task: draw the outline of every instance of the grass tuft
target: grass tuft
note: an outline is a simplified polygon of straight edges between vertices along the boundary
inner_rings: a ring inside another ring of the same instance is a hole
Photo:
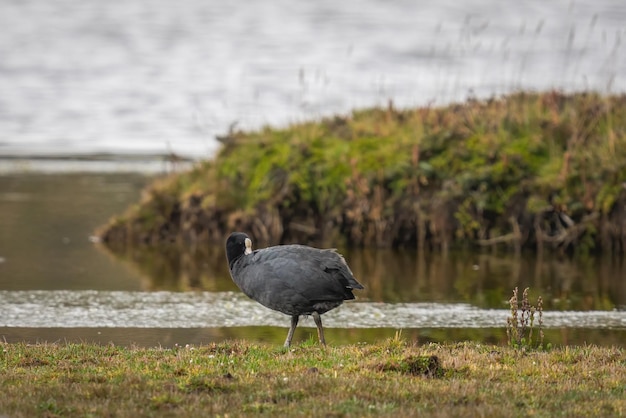
[[[416,376],[422,376],[431,378],[442,377],[444,373],[437,356],[432,355],[430,356],[419,356],[421,357],[411,356],[405,357],[399,360],[389,361],[385,363],[377,364],[375,368],[377,370],[385,372],[393,371]]]

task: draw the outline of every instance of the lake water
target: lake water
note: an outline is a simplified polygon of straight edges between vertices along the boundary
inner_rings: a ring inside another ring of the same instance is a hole
[[[111,254],[93,239],[93,230],[140,198],[140,190],[155,174],[91,172],[56,174],[33,173],[0,175],[0,338],[10,341],[89,341],[147,345],[199,344],[233,338],[243,338],[280,344],[284,339],[290,318],[266,309],[243,296],[229,278],[222,245],[185,252],[175,248],[155,248],[118,255]],[[563,258],[526,254],[521,257],[495,253],[452,253],[445,257],[440,254],[383,250],[342,250],[357,277],[366,287],[355,300],[323,316],[331,344],[376,340],[394,335],[400,329],[406,338],[421,341],[473,340],[506,343],[505,326],[512,289],[530,287],[530,302],[535,304],[538,296],[543,296],[546,342],[557,344],[589,342],[604,345],[623,345],[626,341],[626,264],[623,258]],[[314,336],[314,321],[305,318],[296,334],[296,341]]]
[[[225,133],[233,123],[242,128],[257,128],[265,124],[283,124],[338,113],[346,113],[356,107],[383,105],[392,99],[396,106],[426,105],[502,94],[519,89],[597,90],[601,92],[626,92],[626,2],[611,0],[578,1],[562,0],[497,1],[493,0],[439,1],[412,0],[314,1],[268,0],[255,1],[181,0],[174,2],[163,0],[13,0],[0,3],[0,156],[117,153],[163,154],[172,152],[196,158],[210,156],[216,149],[215,135]]]
[[[522,89],[596,90],[605,93],[626,92],[626,2],[603,0],[587,2],[569,0],[509,2],[482,0],[427,2],[423,0],[306,1],[124,0],[22,0],[0,2],[0,273],[0,337],[10,341],[91,341],[146,345],[200,343],[238,337],[282,343],[289,320],[244,299],[229,278],[221,246],[186,252],[164,248],[113,255],[93,241],[93,230],[140,198],[140,190],[156,174],[185,167],[162,156],[210,157],[218,147],[215,136],[234,128],[254,129],[266,124],[281,125],[393,101],[397,107],[448,103],[472,97],[488,97]],[[342,250],[358,278],[367,286],[358,299],[324,316],[331,343],[371,341],[394,335],[400,327],[407,338],[422,341],[476,340],[505,343],[504,323],[512,288],[530,286],[532,301],[543,295],[548,340],[555,343],[625,344],[626,273],[623,258],[566,259],[485,253],[439,255],[408,252]],[[310,338],[313,321],[305,319],[295,339]]]

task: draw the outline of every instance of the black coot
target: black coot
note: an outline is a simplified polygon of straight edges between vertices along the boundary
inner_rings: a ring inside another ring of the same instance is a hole
[[[320,343],[325,344],[321,319],[320,315],[341,305],[344,300],[355,299],[352,289],[363,289],[362,285],[357,282],[343,257],[333,249],[319,249],[301,245],[281,245],[252,251],[252,242],[246,234],[235,232],[230,235],[226,243],[226,251],[231,277],[244,294],[265,306],[291,316],[291,326],[284,345],[289,347],[300,315],[312,315],[316,324]]]

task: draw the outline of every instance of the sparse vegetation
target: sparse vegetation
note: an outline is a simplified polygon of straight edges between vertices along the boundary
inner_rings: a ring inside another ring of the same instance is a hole
[[[292,126],[285,129],[265,129],[248,133],[233,131],[222,137],[223,147],[214,160],[198,164],[193,170],[162,179],[147,189],[143,201],[99,231],[108,246],[175,241],[189,244],[221,242],[231,230],[242,230],[251,234],[259,246],[291,242],[339,246],[446,248],[472,246],[505,246],[514,250],[554,248],[566,252],[626,252],[626,229],[623,222],[626,193],[626,95],[604,96],[593,93],[566,94],[549,92],[545,93],[522,93],[485,101],[472,100],[456,105],[400,110],[393,107],[355,111],[351,114]]]
[[[518,287],[513,289],[513,295],[509,301],[511,313],[511,316],[507,318],[507,337],[509,346],[519,349],[531,349],[535,348],[540,349],[544,349],[543,314],[543,301],[541,296],[538,297],[536,306],[531,305],[529,298],[529,288],[525,288],[523,292],[521,301],[518,300]],[[539,317],[537,323],[538,327],[538,331],[537,342],[533,341],[533,334],[535,323],[535,314]]]
[[[626,354],[622,348],[602,348],[594,346],[555,348],[549,351],[522,352],[513,348],[470,343],[410,345],[396,337],[374,345],[361,344],[322,348],[312,341],[285,351],[274,346],[236,341],[194,347],[154,348],[130,348],[84,344],[0,344],[0,415],[15,417],[106,416],[127,417],[148,416],[241,416],[263,413],[279,416],[621,416],[626,415]]]

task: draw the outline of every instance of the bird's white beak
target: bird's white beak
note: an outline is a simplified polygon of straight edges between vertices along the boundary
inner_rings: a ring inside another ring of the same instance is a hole
[[[246,238],[245,241],[245,246],[246,248],[244,254],[247,255],[252,253],[252,241],[248,238]]]

